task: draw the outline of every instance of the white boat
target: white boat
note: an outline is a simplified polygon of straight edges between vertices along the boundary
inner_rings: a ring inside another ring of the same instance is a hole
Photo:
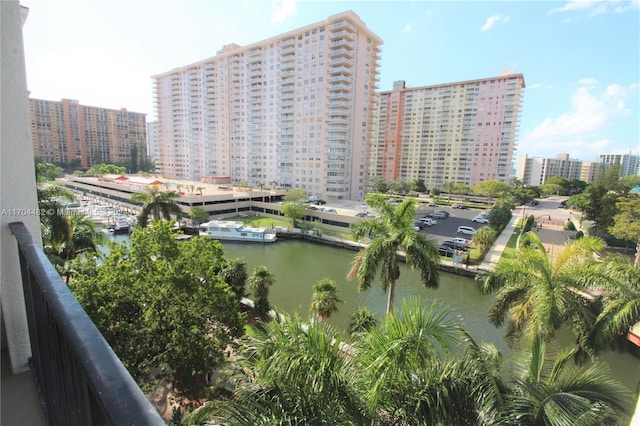
[[[113,218],[113,222],[108,225],[109,230],[115,233],[128,233],[132,227],[136,225],[132,223],[130,218],[126,216],[116,216]]]
[[[239,222],[220,220],[212,220],[199,226],[199,236],[208,236],[219,240],[234,241],[239,241],[262,242],[268,243],[277,241],[275,233],[269,233],[266,228],[260,227],[248,227]]]

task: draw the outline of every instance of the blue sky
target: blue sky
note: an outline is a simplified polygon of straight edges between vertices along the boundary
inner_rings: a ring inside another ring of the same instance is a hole
[[[227,43],[246,45],[316,22],[336,13],[352,9],[383,41],[379,90],[390,90],[394,81],[404,79],[409,86],[421,86],[497,76],[505,68],[524,74],[526,84],[517,153],[532,156],[553,156],[557,153],[569,153],[574,158],[590,162],[602,153],[640,153],[640,1],[578,1],[562,2],[540,1],[495,2],[473,1],[318,1],[284,0],[265,1],[161,0],[56,0],[20,0],[31,11],[23,29],[24,35],[28,85],[32,97],[51,100],[78,99],[82,104],[147,113],[149,121],[153,118],[152,83],[151,76],[213,56]]]

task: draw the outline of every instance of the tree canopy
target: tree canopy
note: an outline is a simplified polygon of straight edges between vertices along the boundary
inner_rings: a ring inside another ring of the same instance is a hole
[[[129,248],[125,243],[110,246],[110,252],[100,265],[90,258],[75,265],[76,273],[70,286],[74,294],[138,383],[153,385],[152,371],[159,371],[162,378],[175,379],[181,394],[190,398],[199,397],[209,374],[223,363],[225,350],[242,334],[246,318],[240,311],[237,297],[229,286],[217,275],[225,261],[223,247],[215,239],[195,237],[187,241],[175,241],[170,223],[157,221],[151,227],[134,230]]]

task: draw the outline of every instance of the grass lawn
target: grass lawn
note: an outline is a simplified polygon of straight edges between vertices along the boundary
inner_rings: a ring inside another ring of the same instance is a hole
[[[517,226],[514,231],[509,240],[505,248],[501,257],[500,256],[500,261],[507,260],[516,260],[516,245],[518,237],[520,233],[521,226]]]

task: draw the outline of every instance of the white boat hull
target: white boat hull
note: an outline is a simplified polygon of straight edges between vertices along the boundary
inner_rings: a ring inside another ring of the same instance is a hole
[[[268,233],[266,228],[260,228],[246,227],[242,224],[238,222],[215,220],[200,225],[199,236],[205,236],[223,241],[252,242],[270,243],[276,241],[276,235],[273,233]]]

